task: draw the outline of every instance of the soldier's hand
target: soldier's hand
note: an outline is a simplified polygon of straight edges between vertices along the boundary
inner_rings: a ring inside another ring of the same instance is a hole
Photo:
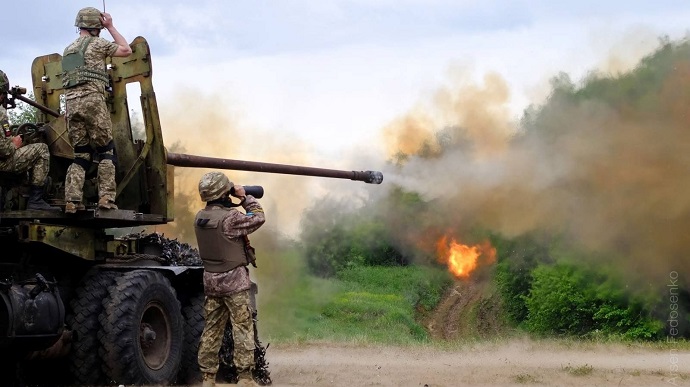
[[[242,185],[234,185],[234,191],[233,196],[237,197],[238,198],[244,198],[246,195],[244,188]]]
[[[17,150],[19,148],[22,146],[22,138],[19,136],[12,136],[11,140]]]
[[[111,27],[112,27],[113,23],[111,15],[108,13],[101,13],[101,20],[103,27],[107,29]]]

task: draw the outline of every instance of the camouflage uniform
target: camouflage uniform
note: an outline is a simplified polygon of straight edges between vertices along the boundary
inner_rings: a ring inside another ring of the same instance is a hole
[[[48,175],[50,163],[50,153],[47,145],[43,143],[29,144],[16,149],[10,138],[0,137],[0,171],[6,172],[23,173],[30,171],[30,183],[34,186],[43,186]],[[4,127],[9,125],[6,109],[0,106],[0,125]]]
[[[84,84],[66,89],[65,96],[69,138],[75,150],[75,162],[68,167],[65,185],[65,201],[81,202],[85,177],[85,167],[91,160],[91,146],[95,147],[100,156],[98,167],[98,187],[99,197],[114,202],[116,193],[114,154],[113,147],[112,124],[105,98],[105,83],[94,79]],[[84,39],[92,39],[85,50],[84,61],[86,67],[103,71],[105,67],[105,58],[113,55],[118,48],[117,44],[99,37],[81,36],[65,49],[65,53],[76,49],[84,43]]]
[[[219,354],[225,328],[229,317],[232,324],[234,347],[233,360],[239,373],[251,372],[255,367],[254,352],[255,348],[254,329],[250,299],[250,288],[251,284],[247,265],[242,265],[231,270],[222,272],[214,272],[204,271],[203,280],[206,298],[204,307],[206,316],[206,324],[201,337],[198,355],[200,370],[205,375],[215,375],[219,367]],[[248,195],[242,205],[246,213],[241,212],[233,208],[228,210],[217,205],[218,210],[226,210],[227,214],[222,222],[222,232],[229,240],[244,241],[248,235],[256,230],[265,222],[263,209],[253,196]],[[208,205],[206,209],[214,209],[216,205]]]

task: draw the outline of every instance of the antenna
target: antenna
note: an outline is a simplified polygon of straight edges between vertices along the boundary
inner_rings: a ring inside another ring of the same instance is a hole
[[[103,0],[103,11],[105,14],[106,10],[105,0]]]

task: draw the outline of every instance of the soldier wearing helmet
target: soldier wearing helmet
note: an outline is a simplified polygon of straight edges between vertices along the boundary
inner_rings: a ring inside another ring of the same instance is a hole
[[[252,195],[247,195],[242,185],[235,185],[221,172],[206,173],[199,182],[199,191],[202,201],[206,201],[206,207],[197,213],[195,220],[195,230],[199,251],[204,267],[203,281],[206,298],[204,307],[206,322],[199,344],[198,359],[204,387],[215,385],[215,379],[219,366],[219,353],[228,317],[232,323],[233,341],[233,361],[238,371],[240,380],[237,385],[258,386],[251,376],[255,366],[255,341],[250,290],[251,286],[248,265],[253,264],[255,259],[254,250],[249,243],[248,236],[264,224],[265,218],[263,208]],[[233,203],[229,195],[241,199],[239,204]],[[243,207],[244,212],[238,210],[239,205]]]
[[[24,145],[21,136],[7,136],[10,129],[5,100],[9,91],[10,82],[6,74],[0,70],[0,125],[4,131],[0,138],[0,172],[29,173],[31,188],[29,199],[27,203],[27,210],[61,210],[57,207],[50,206],[43,198],[44,188],[49,171],[50,163],[50,155],[48,147],[45,143],[37,143]]]
[[[96,8],[89,7],[79,10],[74,24],[79,30],[79,37],[64,50],[62,61],[63,74],[62,78],[65,91],[66,113],[69,137],[74,150],[74,162],[68,167],[65,185],[65,213],[73,213],[83,206],[83,189],[86,172],[91,164],[93,151],[98,154],[98,207],[106,209],[116,209],[115,201],[116,189],[115,175],[117,162],[112,133],[112,124],[106,104],[105,90],[109,83],[109,77],[106,71],[106,57],[125,57],[130,55],[132,51],[126,40],[113,25],[112,17],[107,13],[102,13]],[[100,32],[104,27],[114,39],[114,43],[100,37]]]

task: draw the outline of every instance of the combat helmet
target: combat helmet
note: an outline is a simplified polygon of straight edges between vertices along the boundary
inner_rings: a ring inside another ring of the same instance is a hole
[[[234,185],[223,172],[214,171],[204,174],[200,180],[198,185],[200,196],[202,201],[207,202],[219,199],[227,195]]]
[[[80,10],[77,15],[75,22],[75,26],[79,28],[90,29],[99,29],[99,30],[103,28],[101,17],[101,12],[97,9],[93,7],[87,7]]]
[[[1,70],[0,71],[0,93],[8,93],[10,86],[9,88],[10,83],[8,78],[6,74]]]

